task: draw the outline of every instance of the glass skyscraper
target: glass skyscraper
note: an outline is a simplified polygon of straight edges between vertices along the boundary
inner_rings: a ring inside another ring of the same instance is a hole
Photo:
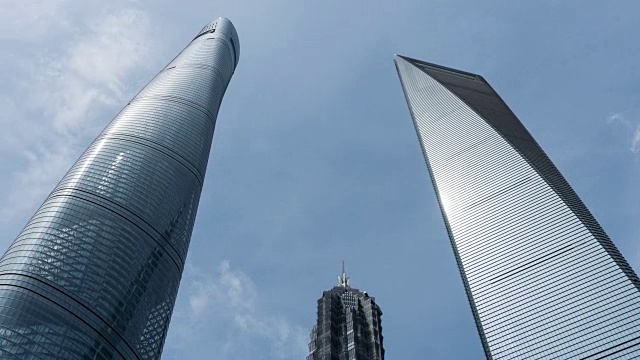
[[[397,55],[395,63],[429,170],[486,355],[488,359],[626,359],[640,358],[640,282],[636,275],[586,207],[526,129],[495,91],[481,76]]]
[[[160,359],[187,252],[203,182],[218,110],[239,58],[239,39],[230,20],[220,18],[206,25],[189,45],[131,100],[82,155],[51,193],[0,260],[0,359]]]
[[[342,274],[338,280],[338,285],[327,291],[323,291],[323,296],[317,301],[317,322],[312,329],[307,360],[384,360],[384,352],[381,320],[382,312],[376,303],[375,298],[350,286],[349,279],[346,275],[343,263]]]

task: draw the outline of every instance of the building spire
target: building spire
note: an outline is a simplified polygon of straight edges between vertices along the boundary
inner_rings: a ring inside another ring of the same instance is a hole
[[[344,287],[349,287],[350,285],[350,278],[348,277],[347,276],[345,271],[344,260],[342,260],[342,269],[341,276],[338,277],[338,285]]]

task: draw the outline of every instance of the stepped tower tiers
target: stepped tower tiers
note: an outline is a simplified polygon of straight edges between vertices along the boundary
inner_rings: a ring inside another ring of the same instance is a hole
[[[339,359],[344,360],[384,360],[384,352],[381,319],[382,313],[374,298],[368,294],[350,286],[350,280],[345,271],[343,261],[341,274],[338,278],[338,285],[327,291],[324,291],[322,296],[317,303],[317,322],[312,329],[307,360]]]

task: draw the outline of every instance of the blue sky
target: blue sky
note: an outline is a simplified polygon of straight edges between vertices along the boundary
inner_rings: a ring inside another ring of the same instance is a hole
[[[288,1],[195,1],[0,0],[0,66],[0,170],[0,247],[6,248],[41,202],[92,139],[154,74],[187,44],[204,24],[221,15],[232,19],[240,35],[241,59],[219,114],[213,148],[187,264],[162,359],[303,359],[319,295],[334,284],[344,258],[353,285],[374,295],[382,308],[385,345],[389,359],[481,359],[482,349],[392,60],[394,52],[483,75],[523,121],[636,270],[640,270],[640,188],[640,49],[637,42],[639,5],[632,1],[591,2],[577,1]]]

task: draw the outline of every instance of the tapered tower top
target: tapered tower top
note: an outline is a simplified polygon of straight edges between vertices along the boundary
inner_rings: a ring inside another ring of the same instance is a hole
[[[341,274],[338,278],[338,285],[346,288],[350,287],[350,278],[348,277],[347,276],[345,271],[344,260],[342,262],[342,269]]]
[[[239,60],[240,50],[239,38],[236,30],[232,22],[228,18],[220,17],[213,20],[203,27],[194,39],[202,37],[206,35],[207,39],[219,38],[227,42],[234,56],[234,67],[236,66]]]
[[[322,297],[317,302],[317,321],[312,330],[309,346],[309,353],[305,360],[335,359],[339,358],[354,359],[384,360],[384,352],[381,319],[382,312],[373,297],[364,292],[350,286],[350,278],[346,275],[344,261],[342,261],[341,273],[338,277],[338,285],[323,292]],[[327,319],[331,319],[331,326],[327,326]],[[331,339],[329,347],[326,339]]]

